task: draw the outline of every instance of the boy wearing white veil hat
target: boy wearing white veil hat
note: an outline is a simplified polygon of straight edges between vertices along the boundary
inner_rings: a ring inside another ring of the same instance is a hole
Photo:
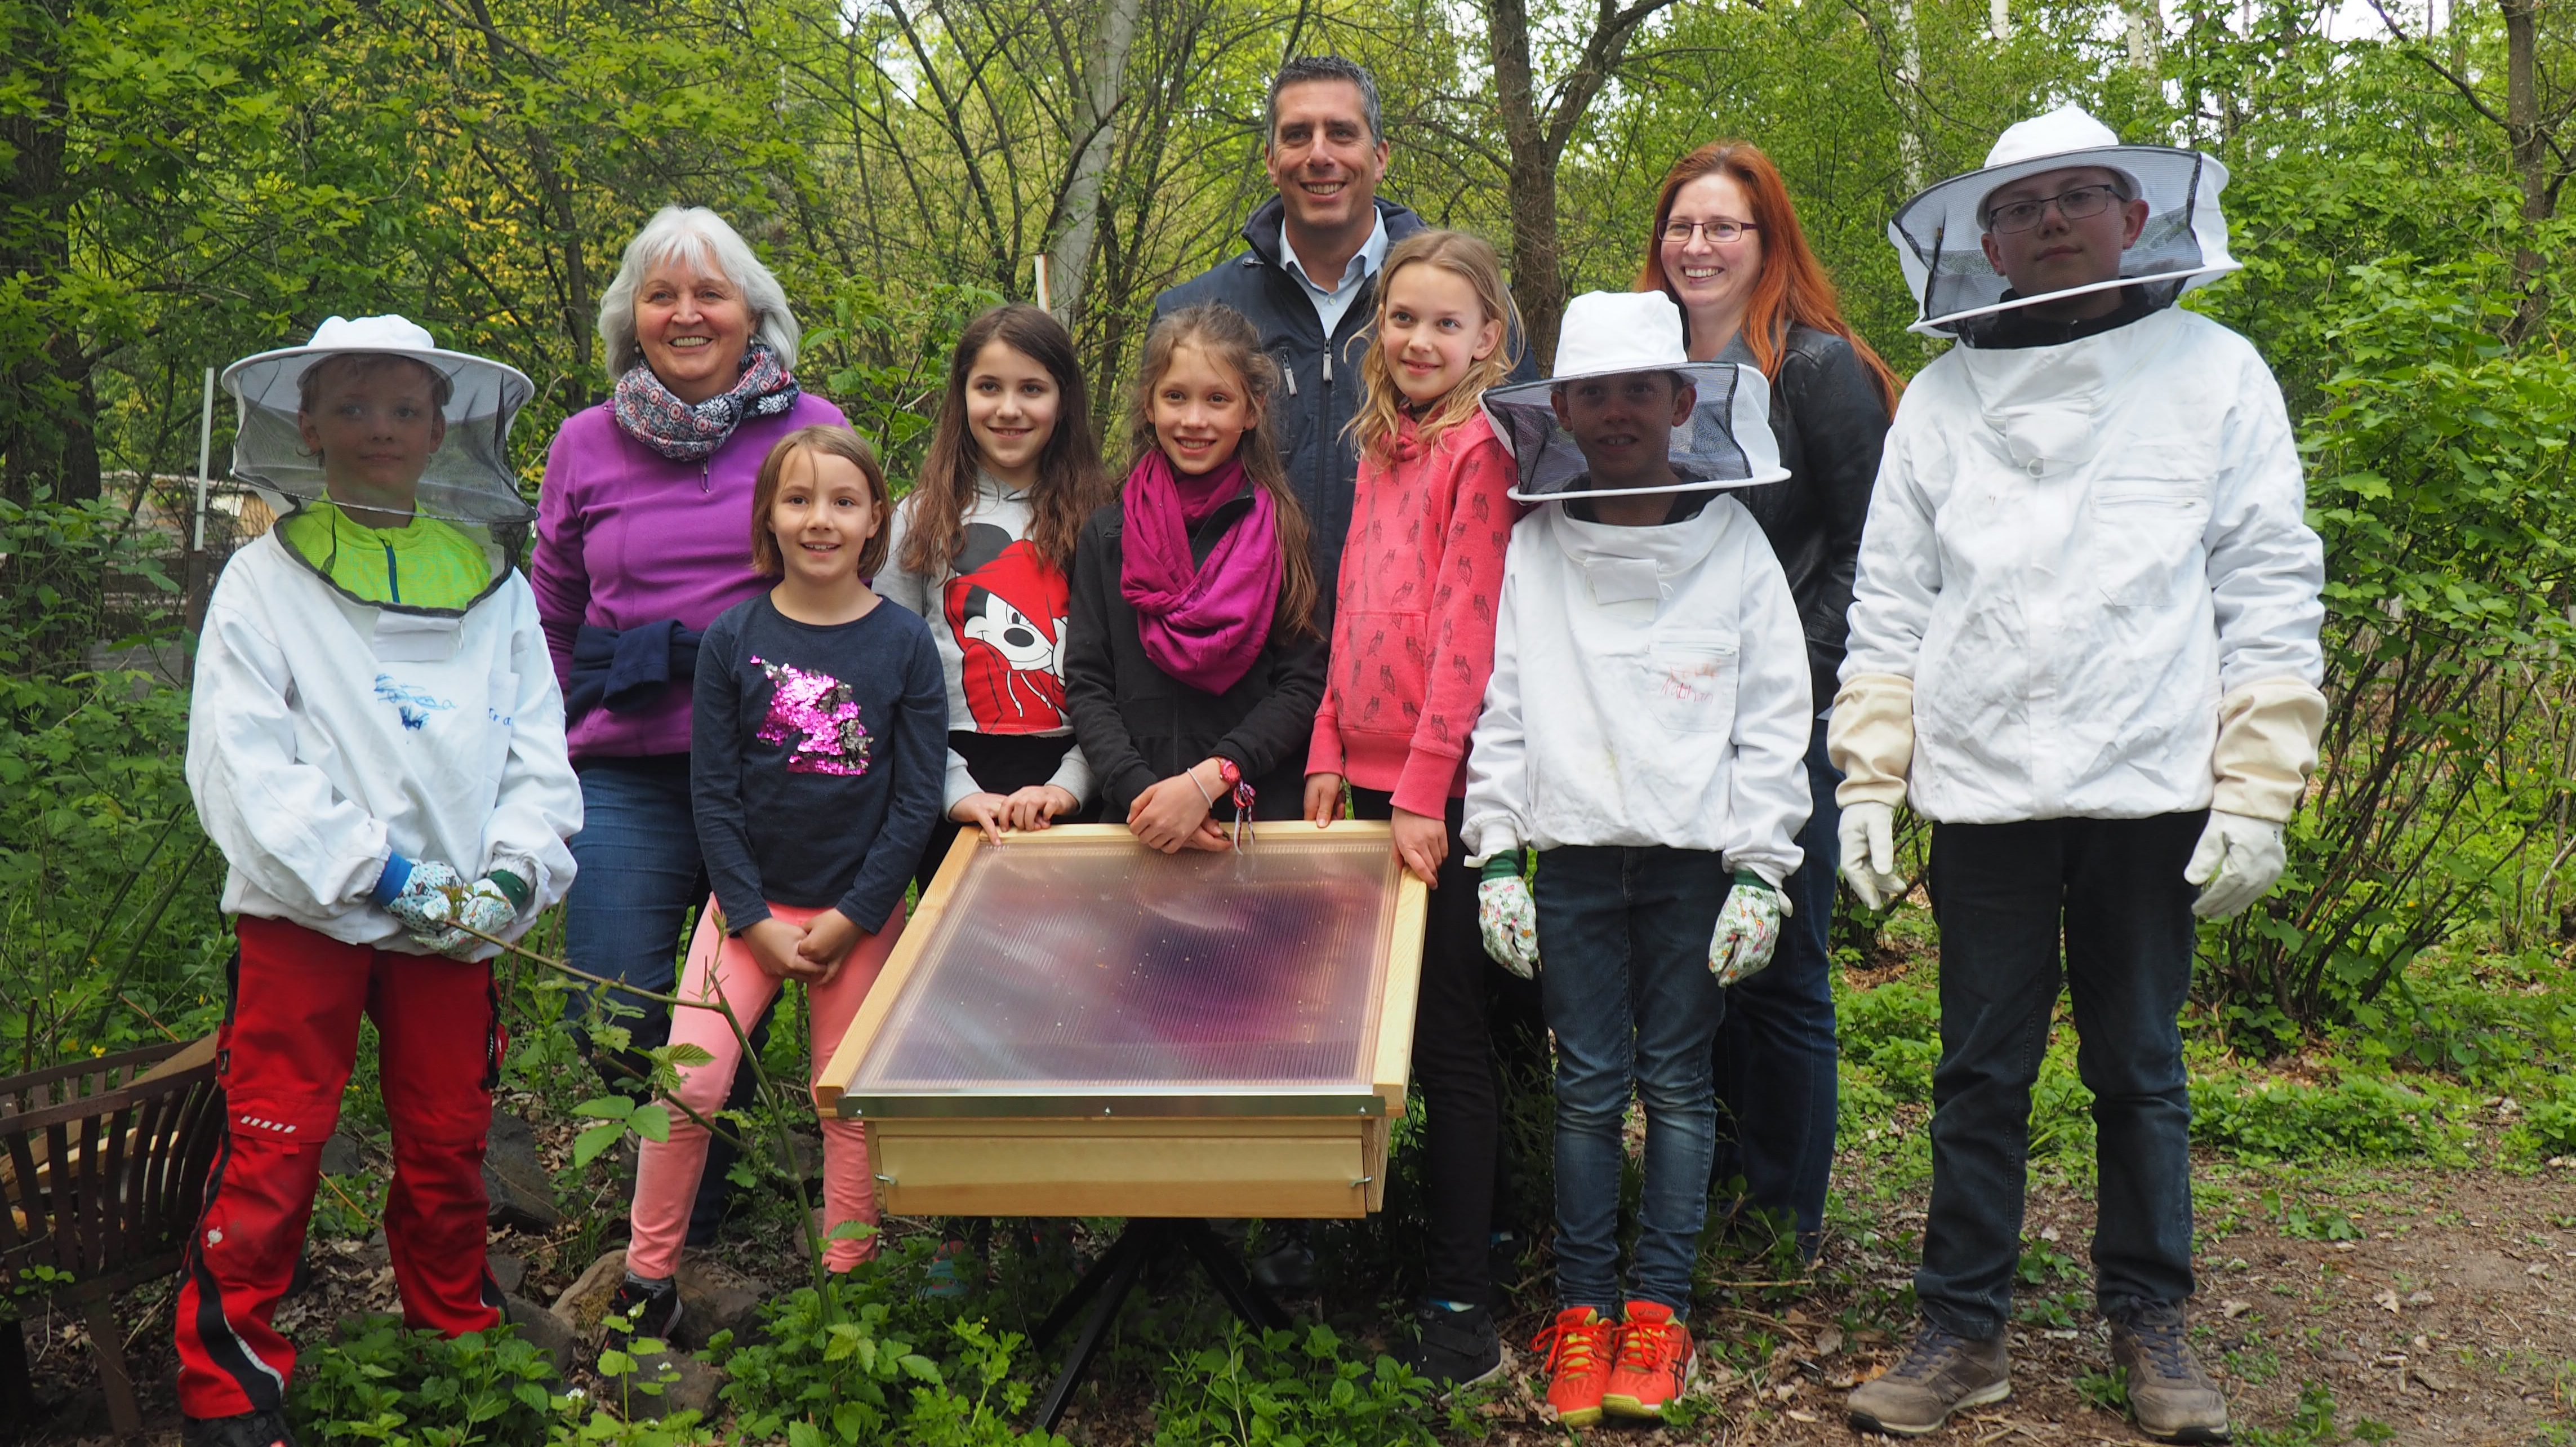
[[[353,1064],[362,1014],[375,1020],[395,1162],[384,1224],[407,1323],[454,1335],[495,1325],[504,1299],[485,1268],[482,1160],[503,1041],[488,961],[496,948],[457,926],[512,939],[564,893],[582,804],[565,748],[563,709],[529,587],[509,558],[532,519],[505,462],[510,422],[533,388],[514,368],[437,348],[422,327],[388,316],[325,321],[310,343],[237,361],[223,378],[241,408],[234,467],[280,514],[276,527],[232,557],[211,598],[197,658],[187,772],[202,823],[228,863],[221,908],[238,917],[239,952],[221,1042],[228,1131],[190,1248],[177,1309],[179,1388],[187,1447],[268,1447],[290,1441],[281,1411],[295,1349],[270,1323],[300,1254],[327,1141]]]
[[[2278,386],[2249,342],[2173,300],[2234,267],[2217,203],[2225,168],[2200,153],[2123,144],[2099,121],[2071,106],[2010,128],[1981,171],[1939,183],[1903,207],[1890,230],[1924,309],[1915,329],[1960,340],[1911,384],[1895,417],[1864,535],[1828,749],[1839,768],[1843,873],[1872,908],[1897,894],[1890,823],[1900,801],[1933,821],[1929,887],[1940,936],[1941,1058],[1934,1075],[1933,1192],[1916,1286],[1925,1324],[1906,1358],[1850,1397],[1849,1416],[1863,1429],[1916,1435],[2010,1391],[2005,1342],[2022,1220],[2030,1095],[2060,986],[2069,987],[2098,1134],[2097,1296],[2139,1426],[2164,1441],[2223,1440],[2226,1404],[2190,1350],[2182,1308],[2192,1290],[2188,1096],[2178,1021],[2193,971],[2196,920],[2245,909],[2283,870],[2283,825],[2304,791],[2322,729],[2322,544],[2303,521],[2303,476]]]
[[[1514,527],[1497,614],[1495,663],[1471,746],[1461,834],[1481,868],[1480,922],[1489,954],[1519,975],[1538,971],[1544,1014],[1556,1040],[1556,1252],[1561,1310],[1535,1347],[1548,1353],[1548,1408],[1570,1426],[1612,1415],[1659,1419],[1696,1370],[1686,1316],[1716,1137],[1710,1054],[1730,983],[1769,964],[1787,906],[1779,886],[1803,858],[1796,840],[1811,808],[1803,761],[1813,702],[1803,632],[1781,565],[1751,514],[1724,490],[1781,479],[1763,375],[1753,367],[1688,361],[1679,309],[1660,292],[1579,295],[1565,313],[1553,381],[1489,390],[1483,405],[1519,470],[1514,499],[1544,504]],[[1645,1106],[1644,1190],[1624,1300],[1617,1266],[1624,1121],[1632,1095]],[[1538,850],[1534,887],[1522,877],[1523,848]]]

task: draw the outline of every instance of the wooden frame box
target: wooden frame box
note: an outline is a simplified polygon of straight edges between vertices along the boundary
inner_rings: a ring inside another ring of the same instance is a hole
[[[1425,888],[1395,865],[1385,823],[1285,821],[1248,824],[1240,853],[1159,855],[1117,825],[1067,826],[1008,836],[1000,847],[967,830],[951,850],[814,1091],[819,1110],[864,1122],[885,1207],[900,1214],[1176,1217],[1358,1217],[1381,1207],[1390,1123],[1403,1115],[1426,905]]]

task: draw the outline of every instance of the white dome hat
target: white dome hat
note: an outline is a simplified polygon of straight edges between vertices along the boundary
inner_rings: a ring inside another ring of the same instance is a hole
[[[1759,369],[1730,362],[1693,362],[1687,355],[1681,313],[1670,297],[1659,291],[1585,293],[1571,300],[1561,322],[1554,374],[1549,380],[1498,387],[1486,392],[1481,402],[1497,437],[1518,462],[1519,480],[1509,496],[1524,502],[1556,500],[1576,492],[1589,496],[1627,496],[1748,487],[1786,478],[1768,422],[1769,387]],[[1669,458],[1679,482],[1669,486],[1595,491],[1582,486],[1589,469],[1574,439],[1558,424],[1550,395],[1555,385],[1583,378],[1659,371],[1684,375],[1695,385],[1697,397],[1690,420],[1672,430]]]
[[[239,423],[234,450],[233,473],[268,494],[279,513],[326,495],[321,459],[304,450],[298,420],[301,378],[312,367],[337,354],[399,355],[423,364],[451,383],[445,440],[427,464],[419,485],[418,504],[424,514],[450,521],[505,525],[533,520],[534,512],[520,495],[506,453],[508,434],[518,412],[535,394],[530,378],[504,363],[437,347],[427,329],[400,315],[327,318],[303,346],[275,349],[235,361],[222,374],[222,385],[238,400]]]
[[[2070,104],[2011,126],[1998,138],[1982,169],[1936,182],[1902,206],[1888,229],[1918,307],[1915,332],[1974,339],[1979,321],[2037,301],[2142,283],[2157,289],[2160,303],[2235,269],[2219,199],[2229,174],[2223,163],[2205,153],[2160,146],[2123,145],[2113,130],[2080,107]],[[2119,278],[2032,297],[2005,297],[2010,283],[1987,262],[1982,245],[1985,202],[1996,190],[2030,175],[2078,167],[2100,167],[2119,173],[2150,210],[2139,240],[2124,253]]]

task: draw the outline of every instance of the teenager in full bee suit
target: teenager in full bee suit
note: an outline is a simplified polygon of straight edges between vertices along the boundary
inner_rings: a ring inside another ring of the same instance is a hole
[[[1916,1284],[1924,1323],[1907,1357],[1850,1396],[1849,1417],[1864,1429],[1912,1436],[2011,1392],[2005,1340],[2022,1223],[2030,1098],[2061,984],[2069,988],[2098,1134],[2097,1295],[2140,1427],[2163,1441],[2223,1440],[2226,1405],[2188,1346],[2182,1306],[2193,1290],[2188,1097],[2178,1020],[2191,980],[2197,919],[2239,912],[2272,887],[2284,865],[2283,829],[2314,767],[2321,726],[2322,544],[2305,523],[2302,470],[2278,385],[2251,343],[2175,300],[2234,267],[2218,202],[2226,169],[2203,153],[2129,144],[2071,105],[2010,128],[1979,171],[1938,183],[1905,205],[1890,230],[1922,308],[1917,330],[1958,340],[1910,384],[1894,419],[1862,543],[1846,659],[1829,729],[1845,877],[1873,908],[1896,893],[1891,817],[1902,801],[1933,822],[1928,892],[1940,932],[1941,1058],[1934,1077],[1934,1187]]]
[[[308,344],[247,357],[223,375],[241,410],[234,468],[278,513],[276,527],[232,556],[211,598],[197,656],[187,773],[202,824],[228,863],[221,908],[236,917],[240,954],[219,1044],[228,1122],[177,1302],[179,1389],[187,1447],[270,1447],[291,1441],[281,1412],[296,1351],[270,1322],[294,1272],[364,1016],[375,1020],[395,1164],[383,1222],[407,1325],[456,1335],[495,1325],[504,1299],[485,1268],[484,1147],[504,1040],[483,936],[514,938],[569,885],[582,802],[566,751],[563,707],[528,584],[510,562],[532,519],[505,460],[510,422],[533,388],[514,368],[435,347],[427,330],[397,316],[326,320]]]

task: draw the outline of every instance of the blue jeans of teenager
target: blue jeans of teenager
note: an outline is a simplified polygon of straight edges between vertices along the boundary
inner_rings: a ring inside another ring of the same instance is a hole
[[[1712,1177],[1721,1210],[1743,1204],[1790,1219],[1803,1253],[1812,1257],[1820,1240],[1838,1121],[1838,1047],[1831,984],[1830,923],[1837,896],[1838,810],[1833,794],[1842,776],[1827,760],[1825,723],[1816,722],[1806,762],[1813,804],[1809,821],[1798,839],[1806,860],[1783,884],[1792,909],[1770,967],[1728,989],[1728,1007],[1717,1037],[1713,1067],[1721,1113]],[[1740,1179],[1740,1196],[1727,1188]]]
[[[584,801],[584,827],[570,842],[578,873],[566,900],[565,953],[573,967],[662,995],[674,992],[683,934],[709,890],[695,830],[686,757],[585,760],[577,769]],[[587,995],[573,997],[574,1025],[608,1087],[640,1098],[650,1066],[639,1053],[668,1043],[671,1022],[668,1006],[613,994],[610,998],[641,1015],[616,1013],[613,1020],[631,1032],[629,1051],[593,1050],[582,1017],[588,1010]],[[692,1245],[711,1240],[729,1194],[734,1148],[720,1133],[712,1141],[689,1236]],[[750,1071],[740,1071],[731,1088],[727,1107],[741,1110],[755,1104],[756,1084]],[[754,1026],[754,1042],[765,1041],[766,1016]]]
[[[2021,1243],[2031,1096],[2062,985],[2071,993],[2080,1079],[2096,1096],[2098,1217],[2092,1248],[2100,1310],[2115,1320],[2146,1306],[2179,1304],[2193,1292],[2188,1093],[2178,1020],[2191,980],[2195,946],[2194,889],[2181,876],[2207,816],[2199,811],[2127,820],[2066,819],[1986,825],[1936,825],[1928,882],[1940,936],[1940,1059],[1934,1075],[1933,1188],[1916,1288],[1926,1319],[1961,1336],[1986,1340],[2006,1329]]]
[[[1540,855],[1534,887],[1543,1010],[1556,1041],[1556,1257],[1561,1307],[1592,1307],[1616,1318],[1622,1299],[1617,1267],[1624,1119],[1632,1095],[1643,1103],[1647,1123],[1638,1232],[1626,1295],[1687,1312],[1699,1234],[1704,1223],[1717,1112],[1710,1080],[1711,1043],[1725,1012],[1725,995],[1708,968],[1709,943],[1732,877],[1718,854],[1656,847],[1564,847]]]

